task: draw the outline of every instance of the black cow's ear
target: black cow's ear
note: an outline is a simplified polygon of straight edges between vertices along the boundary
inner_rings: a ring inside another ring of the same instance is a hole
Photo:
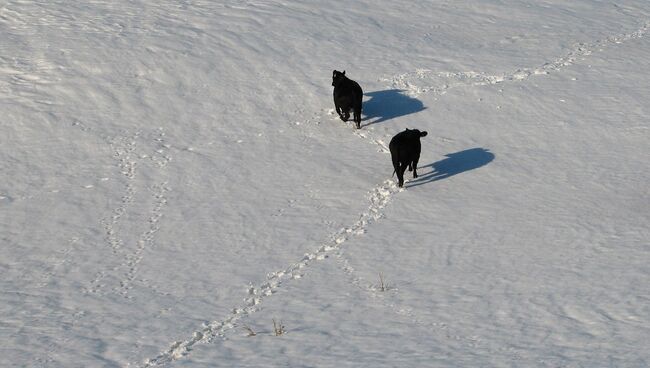
[[[342,73],[344,76],[346,72],[345,73],[345,69]]]
[[[420,134],[421,137],[427,136],[428,133],[426,131],[422,131]]]

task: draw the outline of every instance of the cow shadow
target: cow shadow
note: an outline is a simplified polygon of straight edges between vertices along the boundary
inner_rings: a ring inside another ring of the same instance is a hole
[[[445,159],[420,167],[419,169],[429,168],[432,170],[427,173],[421,175],[416,179],[409,180],[407,187],[412,187],[448,178],[452,176],[484,166],[494,160],[495,155],[487,149],[481,148],[473,148],[453,153],[447,154]]]
[[[424,110],[425,108],[421,101],[415,98],[402,94],[403,90],[395,89],[385,90],[366,93],[364,95],[371,98],[363,103],[363,112],[365,116],[365,121],[370,121],[363,126],[380,123],[394,118],[415,113]]]

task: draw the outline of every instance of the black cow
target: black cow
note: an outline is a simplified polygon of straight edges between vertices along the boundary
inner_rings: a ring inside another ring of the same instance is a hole
[[[403,174],[408,166],[409,171],[413,171],[413,177],[417,179],[417,164],[419,160],[421,151],[421,145],[420,138],[427,135],[426,131],[420,131],[416,129],[411,130],[408,129],[395,135],[391,140],[389,145],[393,166],[395,170],[393,174],[397,173],[399,187],[403,186],[404,181]]]
[[[361,88],[358,83],[350,79],[345,76],[345,71],[341,72],[334,70],[332,86],[334,86],[333,97],[336,110],[341,119],[345,122],[347,122],[350,116],[350,111],[352,108],[354,115],[354,120],[356,124],[356,128],[360,129],[363,93]]]

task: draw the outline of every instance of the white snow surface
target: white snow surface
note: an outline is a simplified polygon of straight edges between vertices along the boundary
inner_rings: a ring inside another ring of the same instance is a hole
[[[36,367],[649,367],[650,357],[650,3],[645,0],[443,0],[439,1],[151,0],[3,0],[0,11],[0,366]],[[409,178],[404,189],[397,188],[387,147],[391,137],[406,128],[425,130],[418,180]],[[331,70],[343,70],[365,89],[362,129],[358,130],[333,113]],[[283,324],[285,332],[276,337],[272,321]]]

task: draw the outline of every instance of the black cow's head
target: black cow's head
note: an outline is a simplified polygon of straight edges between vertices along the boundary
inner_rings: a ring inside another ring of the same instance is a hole
[[[332,80],[333,78],[332,86],[336,86],[340,81],[346,78],[345,75],[345,70],[342,72],[340,72],[336,70],[334,70]]]
[[[409,134],[410,136],[420,138],[418,137],[423,137],[427,136],[428,133],[425,131],[421,131],[417,129],[412,129],[412,130],[407,128],[406,131],[410,132]]]

